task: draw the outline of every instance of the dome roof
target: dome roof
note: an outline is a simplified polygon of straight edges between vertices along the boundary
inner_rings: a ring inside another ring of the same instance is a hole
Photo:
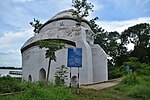
[[[72,20],[77,21],[76,17],[72,15],[72,10],[74,9],[68,9],[70,10],[66,10],[58,13],[53,17],[45,23],[39,28],[39,32],[40,33],[40,30],[44,29],[44,25],[45,26],[53,22],[61,20]],[[50,33],[46,32],[48,33],[45,32],[44,34],[38,34],[39,35],[34,36],[27,40],[23,46],[22,45],[21,52],[22,52],[27,49],[35,45],[36,45],[36,41],[44,39],[53,39],[51,35],[47,35]],[[68,37],[70,36],[66,36],[61,39],[63,39],[69,41],[73,41],[74,43],[74,38],[72,35],[69,39]],[[82,21],[84,25],[84,23],[88,26],[90,26],[90,24],[87,20],[83,19]],[[56,31],[51,29],[51,32],[54,33],[56,33],[54,32]],[[54,35],[55,39],[57,36]]]
[[[76,17],[72,15],[72,13],[73,9],[68,9],[70,10],[65,10],[56,14],[55,16],[50,19],[50,20],[60,18],[74,18]]]
[[[58,13],[50,19],[39,28],[39,31],[46,25],[54,21],[66,19],[74,20],[77,21],[77,18],[74,16],[72,14],[73,9],[68,9],[70,10],[65,10],[61,12]],[[81,21],[86,23],[91,27],[90,23],[85,19],[81,19],[83,20]]]

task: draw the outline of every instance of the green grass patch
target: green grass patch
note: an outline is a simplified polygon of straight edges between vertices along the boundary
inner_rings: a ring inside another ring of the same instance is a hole
[[[69,88],[65,86],[56,86],[52,84],[50,84],[47,86],[45,86],[45,84],[40,82],[32,83],[18,83],[20,82],[19,79],[17,84],[20,84],[24,91],[18,94],[17,94],[5,96],[0,96],[0,99],[3,100],[149,100],[150,96],[150,84],[149,86],[150,80],[150,76],[137,76],[136,79],[138,82],[133,83],[135,84],[125,84],[129,82],[130,83],[130,79],[127,79],[127,81],[118,85],[102,90],[84,89],[82,88],[81,87],[78,95],[73,89],[72,93]],[[130,78],[128,75],[127,77]],[[13,88],[15,87],[10,87]],[[7,86],[6,84],[5,86]],[[132,78],[132,75],[131,76]]]
[[[128,96],[130,96],[134,98],[140,98],[142,100],[149,100],[150,98],[150,76],[140,76],[138,77],[139,83],[131,87],[133,88],[128,92]]]
[[[76,100],[76,96],[70,93],[67,87],[62,86],[60,87],[56,87],[53,85],[51,85],[51,84],[46,87],[41,86],[39,83],[34,83],[32,84],[28,84],[27,87],[26,91],[22,93],[14,95],[6,96],[1,96],[1,99],[4,100]]]

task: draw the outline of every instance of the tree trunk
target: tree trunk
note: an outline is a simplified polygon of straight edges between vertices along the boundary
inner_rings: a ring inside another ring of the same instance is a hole
[[[46,85],[48,85],[48,82],[50,71],[51,59],[49,57],[49,62],[48,67],[46,80]]]

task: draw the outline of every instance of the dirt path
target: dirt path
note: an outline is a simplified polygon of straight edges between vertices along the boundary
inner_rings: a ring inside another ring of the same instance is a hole
[[[110,80],[106,82],[93,84],[87,85],[82,85],[79,87],[84,88],[88,88],[98,90],[104,89],[118,84],[120,83],[121,79],[112,79],[114,80]]]

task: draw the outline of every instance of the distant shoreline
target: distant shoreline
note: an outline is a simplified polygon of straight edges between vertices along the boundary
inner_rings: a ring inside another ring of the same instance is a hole
[[[18,70],[22,70],[22,68],[10,67],[0,67],[0,69],[9,69]]]

